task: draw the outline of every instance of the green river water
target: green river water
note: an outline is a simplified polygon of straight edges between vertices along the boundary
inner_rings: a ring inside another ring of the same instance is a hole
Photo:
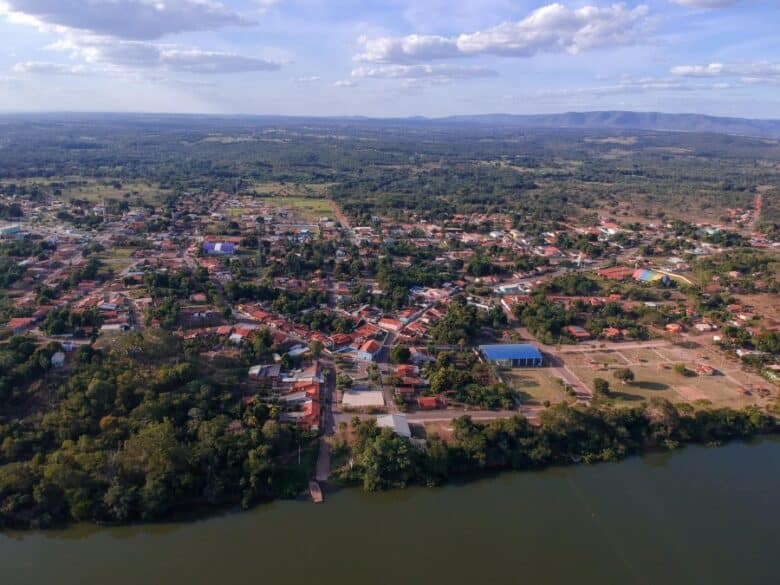
[[[274,502],[243,513],[233,513],[190,522],[111,528],[80,526],[60,531],[0,534],[0,585],[47,584],[69,585],[294,583],[339,584],[647,583],[652,584],[780,584],[780,438],[773,437],[750,443],[736,443],[717,448],[691,447],[672,454],[656,454],[611,464],[553,469],[534,473],[509,473],[475,482],[432,489],[418,488],[371,495],[353,488],[328,495],[324,504],[295,501]]]

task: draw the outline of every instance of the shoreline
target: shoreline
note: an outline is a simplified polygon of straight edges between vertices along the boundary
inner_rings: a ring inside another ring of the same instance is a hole
[[[475,468],[453,473],[443,480],[435,482],[411,481],[403,485],[391,485],[375,489],[368,489],[356,478],[347,479],[341,478],[319,482],[326,497],[344,490],[358,488],[367,493],[393,491],[416,487],[429,488],[441,488],[449,486],[466,486],[475,482],[498,477],[508,472],[541,472],[552,469],[569,469],[583,465],[594,465],[600,463],[619,463],[635,457],[642,457],[655,454],[671,454],[692,446],[711,447],[720,447],[739,442],[747,443],[776,437],[780,438],[780,419],[772,415],[765,415],[764,423],[768,425],[761,430],[708,441],[692,440],[676,443],[672,448],[665,448],[660,445],[651,446],[636,450],[630,450],[608,459],[584,458],[566,461],[559,459],[535,466],[515,467],[498,465]],[[312,503],[308,491],[308,481],[295,497],[276,496],[267,500],[259,501],[246,508],[242,507],[238,501],[223,505],[193,505],[153,519],[128,522],[72,522],[47,526],[6,527],[0,529],[0,535],[22,537],[26,535],[63,533],[78,527],[89,527],[90,532],[104,529],[170,525],[177,524],[194,524],[218,517],[250,512],[256,508],[283,501],[293,501]],[[477,427],[486,427],[494,423],[502,424],[513,419],[497,419],[485,424],[473,423]],[[745,412],[729,409],[721,409],[726,414],[737,415]]]

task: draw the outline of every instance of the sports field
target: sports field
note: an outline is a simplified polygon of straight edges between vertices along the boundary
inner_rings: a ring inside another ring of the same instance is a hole
[[[596,378],[602,378],[610,382],[613,403],[628,405],[655,397],[665,398],[673,402],[684,402],[692,404],[739,408],[754,404],[765,405],[778,390],[758,376],[744,369],[738,361],[728,359],[720,352],[705,344],[694,344],[688,347],[670,344],[664,346],[624,350],[615,349],[566,354],[565,360],[570,369],[591,389]],[[635,376],[634,381],[624,384],[614,376],[615,370],[629,368]],[[697,366],[708,366],[716,370],[714,375],[696,374]],[[686,367],[687,374],[680,374],[675,368],[679,363]],[[771,397],[762,397],[761,388],[771,391]]]

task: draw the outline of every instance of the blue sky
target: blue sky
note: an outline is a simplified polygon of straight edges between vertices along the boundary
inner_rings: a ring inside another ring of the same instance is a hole
[[[532,113],[616,109],[780,118],[780,0],[657,0],[645,2],[539,2],[491,0],[0,0],[0,111],[119,111],[394,116],[487,113]]]

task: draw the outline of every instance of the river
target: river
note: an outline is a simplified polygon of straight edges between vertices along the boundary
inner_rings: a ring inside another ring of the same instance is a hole
[[[475,482],[434,489],[417,488],[370,495],[354,488],[329,495],[325,504],[290,501],[275,502],[243,513],[233,513],[190,522],[111,528],[79,526],[62,531],[0,534],[0,581],[3,585],[48,584],[68,585],[294,583],[312,582],[321,585],[422,583],[426,584],[527,583],[767,584],[780,582],[780,438],[769,438],[750,443],[735,443],[720,448],[690,447],[671,454],[654,454],[617,463],[554,469],[532,473],[509,473]]]

